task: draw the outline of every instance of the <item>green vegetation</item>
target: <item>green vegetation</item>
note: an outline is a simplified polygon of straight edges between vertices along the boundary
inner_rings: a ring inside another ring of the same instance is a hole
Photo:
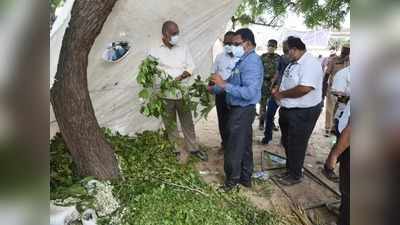
[[[173,145],[167,141],[163,132],[146,131],[134,137],[125,136],[117,133],[113,135],[109,130],[105,130],[106,139],[113,145],[118,157],[122,176],[119,180],[111,181],[113,192],[119,203],[119,208],[113,213],[99,219],[100,224],[158,225],[162,224],[219,225],[238,225],[257,224],[261,225],[284,224],[284,218],[276,213],[257,209],[248,202],[239,192],[231,193],[222,193],[215,187],[209,185],[202,181],[192,162],[185,166],[177,164],[173,152]],[[91,178],[76,177],[74,170],[74,166],[60,134],[51,140],[50,148],[51,160],[51,200],[73,197],[79,199],[73,204],[78,204],[80,212],[89,207],[95,208],[94,199],[85,189],[85,185]],[[117,223],[110,222],[120,217]]]
[[[198,115],[198,111],[201,107],[200,116],[206,118],[213,106],[213,96],[208,92],[206,81],[202,81],[200,76],[197,76],[194,82],[191,86],[187,87],[181,84],[181,82],[173,78],[158,68],[158,61],[151,57],[147,57],[139,67],[139,72],[136,78],[139,85],[141,85],[142,89],[138,94],[143,102],[140,113],[148,117],[154,117],[159,118],[165,115],[165,111],[166,101],[165,97],[171,96],[181,95],[183,100],[185,109],[192,112],[196,118]]]
[[[273,0],[243,0],[232,18],[233,23],[239,22],[241,25],[255,24],[274,27],[282,25],[287,14],[291,11],[304,16],[305,20],[304,22],[308,27],[312,28],[320,26],[328,28],[340,29],[340,25],[344,20],[346,15],[350,12],[350,0]]]

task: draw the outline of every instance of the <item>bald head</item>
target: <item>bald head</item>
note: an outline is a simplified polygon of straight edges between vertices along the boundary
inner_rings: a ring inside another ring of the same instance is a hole
[[[175,22],[171,21],[167,21],[163,23],[162,28],[162,40],[165,45],[170,48],[177,44],[179,32],[179,30],[178,26]],[[175,38],[172,38],[173,37]]]
[[[162,26],[162,35],[164,35],[164,36],[168,33],[170,32],[168,31],[178,31],[179,34],[179,29],[177,24],[173,21],[169,21],[171,20],[164,22]]]

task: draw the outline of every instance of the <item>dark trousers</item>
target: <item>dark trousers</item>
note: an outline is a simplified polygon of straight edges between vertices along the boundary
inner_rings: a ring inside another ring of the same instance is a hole
[[[338,225],[350,225],[350,147],[343,152],[339,158],[340,165],[339,170],[340,181],[339,186],[341,194],[341,199],[340,212],[339,221]]]
[[[229,109],[226,103],[225,96],[226,95],[225,92],[221,92],[223,93],[216,95],[216,100],[215,98],[216,103],[216,107],[218,119],[218,125],[221,138],[221,144],[223,148],[226,144],[227,136],[226,125],[227,127]]]
[[[267,112],[266,110],[265,119],[266,124],[264,132],[264,136],[266,140],[270,141],[272,140],[272,136],[273,130],[274,119],[276,112],[279,107],[279,106],[276,102],[271,96],[268,101]]]
[[[244,107],[229,107],[229,116],[227,128],[228,132],[227,146],[224,150],[224,162],[225,180],[225,184],[235,184],[241,181],[251,181],[253,169],[252,135],[252,124],[255,118],[256,110],[254,105]]]
[[[305,155],[308,144],[308,142],[316,123],[321,112],[321,104],[317,104],[319,105],[313,107],[307,108],[294,108],[290,109],[281,107],[280,111],[280,115],[279,122],[282,135],[281,138],[281,142],[285,150],[286,156],[287,157],[286,166],[290,175],[297,179],[302,178],[302,168],[304,163]]]

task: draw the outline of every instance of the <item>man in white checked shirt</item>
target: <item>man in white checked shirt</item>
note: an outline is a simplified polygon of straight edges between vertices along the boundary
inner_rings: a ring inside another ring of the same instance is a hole
[[[191,76],[195,67],[193,60],[188,48],[179,42],[179,29],[177,24],[172,21],[166,21],[162,27],[162,42],[158,48],[152,48],[148,54],[157,59],[159,63],[159,68],[180,82],[184,85],[190,85],[188,77]],[[169,139],[176,144],[178,134],[176,119],[177,113],[179,117],[185,143],[187,149],[181,149],[176,145],[177,149],[178,158],[181,163],[186,163],[188,157],[187,150],[193,155],[196,156],[202,160],[208,160],[208,155],[204,152],[199,150],[199,147],[197,143],[192,115],[190,110],[185,110],[183,106],[182,95],[178,91],[175,96],[171,94],[166,97],[167,104],[166,106],[167,116],[163,120]]]

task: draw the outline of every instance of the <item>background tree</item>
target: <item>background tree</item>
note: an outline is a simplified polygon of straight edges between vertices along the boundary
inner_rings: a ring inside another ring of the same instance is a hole
[[[331,48],[335,48],[336,50],[340,50],[340,47],[344,45],[345,44],[350,44],[348,39],[344,38],[330,38],[329,42],[328,43],[328,47]]]
[[[53,106],[54,112],[59,128],[78,170],[79,175],[86,176],[92,176],[102,179],[109,179],[118,177],[119,174],[117,161],[112,148],[106,141],[97,121],[88,91],[87,80],[87,75],[88,55],[93,44],[102,29],[103,25],[117,0],[102,0],[80,1],[75,1],[71,13],[71,19],[63,39],[57,71],[54,84],[50,91],[50,99]]]
[[[311,28],[320,26],[322,27],[340,29],[340,24],[344,21],[345,17],[350,11],[350,0],[243,0],[234,15],[231,19],[233,23],[233,28],[238,22],[242,25],[254,24],[275,27],[282,26],[285,18],[289,11],[291,11],[304,16],[305,20],[305,25]]]

